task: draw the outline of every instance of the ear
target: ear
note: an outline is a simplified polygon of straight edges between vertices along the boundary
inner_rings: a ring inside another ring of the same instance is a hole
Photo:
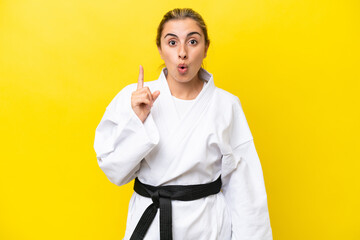
[[[163,61],[163,58],[162,51],[160,47],[158,47],[158,50],[161,58]]]
[[[207,44],[205,47],[205,51],[204,58],[206,58],[208,49],[210,44]]]

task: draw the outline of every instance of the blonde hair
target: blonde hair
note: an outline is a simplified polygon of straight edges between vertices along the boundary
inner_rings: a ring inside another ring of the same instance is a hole
[[[187,18],[190,18],[196,21],[198,25],[202,30],[204,34],[205,38],[205,44],[209,46],[210,42],[207,31],[207,27],[203,19],[200,14],[189,8],[185,8],[179,9],[181,8],[175,8],[164,15],[162,20],[159,25],[157,31],[156,44],[160,49],[161,47],[161,37],[162,33],[165,23],[171,20],[179,20]]]

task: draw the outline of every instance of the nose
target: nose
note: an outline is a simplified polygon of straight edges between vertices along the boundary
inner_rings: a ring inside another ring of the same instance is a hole
[[[187,51],[186,46],[185,44],[181,44],[179,48],[178,55],[180,59],[186,59],[187,57]]]

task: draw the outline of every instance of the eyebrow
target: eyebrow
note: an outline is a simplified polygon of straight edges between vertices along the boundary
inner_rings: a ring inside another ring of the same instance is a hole
[[[197,35],[201,36],[201,34],[197,32],[191,32],[187,34],[187,37],[192,36],[190,35],[199,34]],[[170,33],[167,34],[163,37],[166,38],[168,36],[172,36],[178,38],[178,36],[174,34]]]

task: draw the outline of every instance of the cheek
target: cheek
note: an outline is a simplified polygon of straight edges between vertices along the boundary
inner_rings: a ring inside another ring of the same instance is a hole
[[[203,49],[197,49],[195,53],[194,51],[194,55],[195,57],[198,61],[202,61],[204,59],[205,55],[205,50]]]
[[[167,51],[167,52],[163,54],[164,61],[170,62],[168,61],[173,61],[178,58],[177,57],[176,53],[173,53],[169,51]]]

